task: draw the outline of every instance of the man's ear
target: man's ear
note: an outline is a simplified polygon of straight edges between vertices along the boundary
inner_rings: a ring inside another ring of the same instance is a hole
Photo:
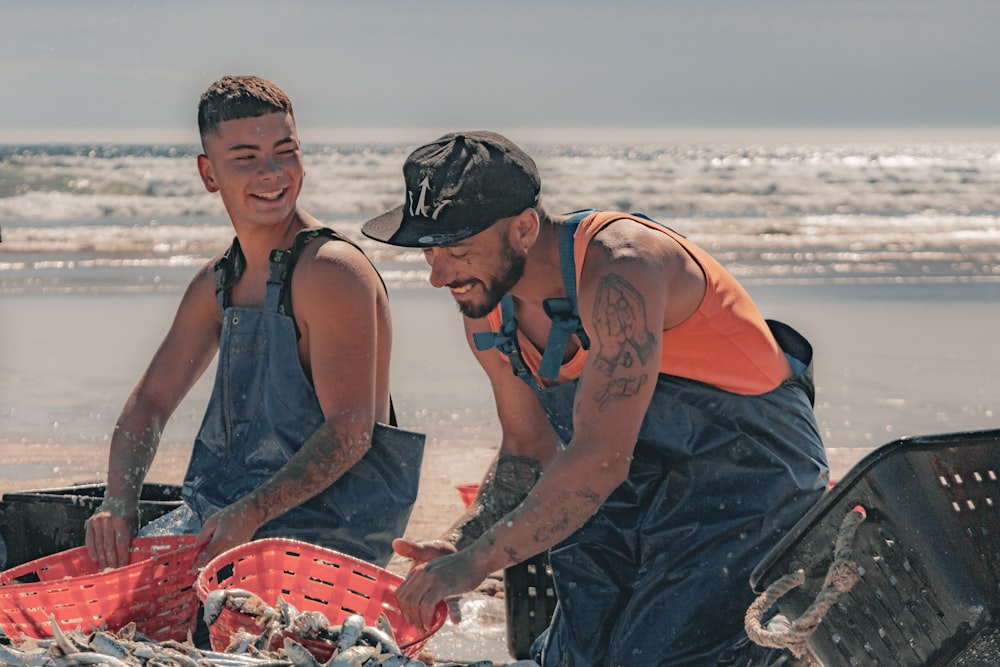
[[[510,241],[512,246],[516,249],[525,253],[531,248],[537,239],[540,231],[540,223],[537,211],[533,208],[527,208],[514,218],[510,227],[512,237]]]
[[[200,154],[197,159],[197,166],[199,174],[206,189],[209,193],[214,193],[219,191],[219,187],[215,179],[212,164],[205,154]]]

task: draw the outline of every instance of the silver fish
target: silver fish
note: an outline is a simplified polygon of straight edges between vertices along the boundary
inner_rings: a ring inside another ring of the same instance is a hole
[[[400,655],[402,652],[393,637],[389,634],[384,632],[378,628],[373,626],[366,626],[362,629],[359,641],[372,646],[380,645],[384,652],[390,653],[394,655]]]
[[[309,650],[291,638],[286,638],[284,642],[284,651],[286,656],[291,662],[294,667],[324,667],[316,659]]]
[[[365,622],[364,617],[358,614],[351,614],[345,618],[341,625],[341,629],[336,644],[338,651],[344,651],[349,648],[354,646],[360,638],[362,631],[365,627]]]
[[[338,652],[331,660],[326,663],[323,667],[365,667],[366,663],[375,655],[377,650],[375,647],[354,645]]]

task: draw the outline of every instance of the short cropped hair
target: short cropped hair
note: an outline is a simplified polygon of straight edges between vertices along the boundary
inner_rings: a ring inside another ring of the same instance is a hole
[[[291,102],[285,93],[277,86],[271,82],[256,76],[226,76],[211,85],[201,96],[198,107],[198,122],[200,135],[203,137],[218,130],[219,125],[224,121],[263,116],[268,113],[285,112],[294,118]]]

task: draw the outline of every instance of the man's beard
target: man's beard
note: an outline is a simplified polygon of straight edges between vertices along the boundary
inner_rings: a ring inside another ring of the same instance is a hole
[[[514,251],[513,247],[504,238],[503,258],[506,262],[506,269],[501,276],[490,281],[489,284],[483,283],[486,290],[485,301],[479,304],[473,303],[459,303],[459,309],[465,316],[474,319],[483,318],[496,308],[504,295],[508,293],[524,274],[526,260],[525,256]]]

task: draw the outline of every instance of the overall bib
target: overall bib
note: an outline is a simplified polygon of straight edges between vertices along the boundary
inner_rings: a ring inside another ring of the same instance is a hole
[[[661,373],[642,424],[628,476],[582,528],[548,552],[558,603],[549,628],[532,649],[541,665],[700,666],[757,664],[748,655],[769,653],[749,643],[743,630],[744,615],[754,596],[748,581],[753,567],[819,498],[828,484],[828,466],[813,412],[812,349],[808,342],[790,327],[770,320],[768,324],[791,364],[794,375],[769,392],[758,395],[735,394],[701,382]],[[481,351],[495,345],[510,358],[513,370],[533,388],[544,411],[565,444],[573,437],[572,407],[577,381],[542,387],[527,370],[517,341],[513,302],[508,295],[501,304],[503,323],[499,332],[479,335],[475,342]],[[585,347],[590,344],[577,315],[572,232],[589,211],[576,214],[562,231],[561,262],[567,296],[545,307],[553,323],[538,375],[555,378],[569,333],[576,333]]]
[[[297,352],[297,330],[290,306],[290,280],[296,259],[305,245],[319,236],[350,243],[329,228],[300,231],[291,249],[273,251],[265,308],[232,307],[229,302],[232,286],[239,280],[243,259],[237,240],[216,266],[217,295],[223,318],[216,380],[204,419],[197,436],[181,494],[196,516],[184,532],[197,532],[205,519],[260,486],[285,464],[325,420],[312,385],[304,373]],[[376,422],[370,452],[323,492],[260,527],[253,538],[284,537],[314,543],[385,567],[392,555],[391,540],[403,534],[416,498],[425,436]]]

